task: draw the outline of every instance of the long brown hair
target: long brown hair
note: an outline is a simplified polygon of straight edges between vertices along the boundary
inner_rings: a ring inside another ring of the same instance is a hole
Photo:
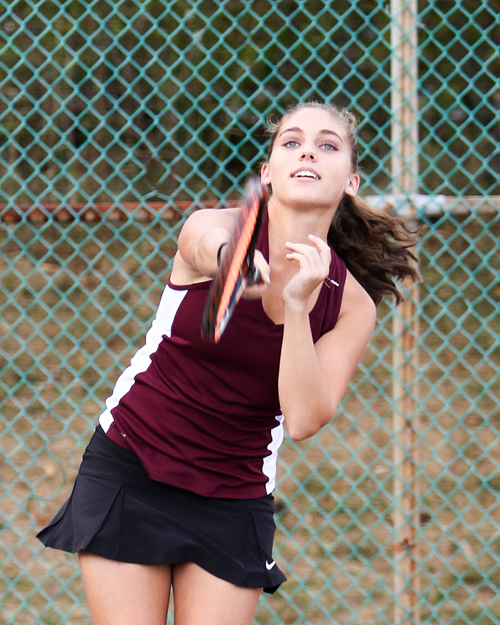
[[[377,305],[384,296],[394,296],[398,305],[404,298],[396,285],[396,281],[402,281],[406,278],[418,281],[419,275],[415,265],[416,258],[411,250],[415,245],[417,232],[409,228],[401,218],[374,210],[365,200],[358,196],[352,196],[345,194],[339,204],[331,224],[328,235],[328,241],[345,263],[348,269],[369,294]],[[317,102],[307,102],[291,107],[278,122],[268,121],[269,133],[271,140],[268,159],[272,151],[275,139],[285,118],[305,108],[318,108],[328,112],[339,121],[346,132],[351,147],[351,173],[358,173],[359,152],[355,132],[357,121],[354,115],[346,109]]]

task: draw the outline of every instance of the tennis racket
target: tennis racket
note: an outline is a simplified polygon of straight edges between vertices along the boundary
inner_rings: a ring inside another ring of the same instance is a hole
[[[230,239],[225,247],[225,252],[221,260],[219,269],[212,282],[205,306],[202,322],[202,337],[211,342],[215,343],[219,341],[246,285],[259,283],[261,279],[260,273],[253,263],[253,258],[265,208],[267,204],[268,196],[267,189],[258,178],[252,178],[247,182],[240,206],[240,210]]]

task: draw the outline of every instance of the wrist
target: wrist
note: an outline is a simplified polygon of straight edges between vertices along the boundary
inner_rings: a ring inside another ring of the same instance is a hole
[[[308,307],[309,301],[307,298],[306,300],[290,298],[283,299],[284,306],[284,310],[285,316],[290,315],[308,315],[309,312]]]

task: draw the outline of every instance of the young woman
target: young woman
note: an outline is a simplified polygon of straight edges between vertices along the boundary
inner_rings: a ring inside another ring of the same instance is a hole
[[[183,226],[171,276],[144,344],[119,379],[86,452],[71,497],[52,522],[39,535],[45,545],[79,553],[88,602],[94,625],[164,625],[172,587],[176,625],[251,625],[261,589],[272,592],[286,579],[271,555],[274,530],[272,493],[275,482],[277,452],[285,429],[295,441],[311,437],[330,422],[374,329],[377,303],[385,294],[401,298],[392,280],[417,275],[411,264],[412,236],[399,220],[373,212],[356,197],[360,181],[354,119],[347,111],[310,102],[290,110],[272,129],[271,149],[260,175],[272,191],[255,257],[263,282],[247,288],[219,344],[205,344],[200,337],[201,317],[208,290],[238,209],[198,211]]]

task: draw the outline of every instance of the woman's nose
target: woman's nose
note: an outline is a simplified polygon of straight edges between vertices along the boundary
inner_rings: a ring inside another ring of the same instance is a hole
[[[304,148],[304,149],[301,155],[301,160],[309,160],[313,161],[316,160],[316,153],[314,149],[310,148]]]

